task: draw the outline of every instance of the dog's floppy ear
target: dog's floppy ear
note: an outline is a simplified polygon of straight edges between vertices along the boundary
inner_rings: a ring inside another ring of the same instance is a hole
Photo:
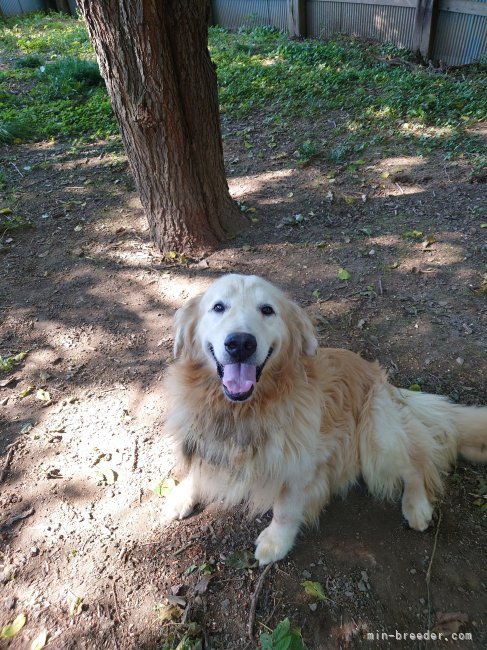
[[[189,353],[193,349],[195,329],[197,324],[198,309],[201,295],[192,298],[183,305],[176,313],[174,319],[174,327],[175,331],[174,342],[174,358],[179,357],[185,350]]]
[[[290,323],[291,335],[294,339],[298,331],[300,335],[301,352],[308,356],[315,356],[318,346],[318,342],[316,338],[313,324],[305,311],[294,302],[289,302],[290,312]]]

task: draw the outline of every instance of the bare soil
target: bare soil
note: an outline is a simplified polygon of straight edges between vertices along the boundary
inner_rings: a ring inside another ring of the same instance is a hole
[[[212,505],[187,520],[163,527],[160,522],[162,500],[152,488],[172,471],[173,459],[163,432],[166,397],[161,383],[172,355],[172,317],[176,308],[223,272],[258,273],[284,287],[314,318],[322,345],[349,348],[384,365],[395,384],[443,394],[467,404],[487,404],[487,299],[485,278],[487,259],[487,207],[485,181],[462,160],[448,161],[435,152],[427,158],[368,152],[356,167],[328,163],[323,156],[297,164],[295,124],[270,134],[257,115],[243,124],[223,123],[225,155],[231,192],[249,218],[249,229],[205,259],[178,263],[164,259],[149,241],[147,225],[117,140],[77,146],[61,143],[3,146],[0,161],[7,180],[0,206],[32,220],[34,228],[1,236],[0,355],[28,352],[24,361],[0,377],[0,444],[2,479],[0,501],[0,626],[24,612],[28,622],[15,638],[0,647],[27,648],[46,629],[49,648],[161,648],[168,637],[180,638],[193,621],[206,648],[228,650],[258,647],[258,636],[288,616],[312,650],[357,647],[425,647],[424,640],[397,641],[393,635],[431,630],[451,636],[447,647],[487,648],[486,472],[484,467],[461,464],[452,471],[434,525],[423,534],[406,529],[398,504],[374,502],[360,485],[344,500],[334,500],[323,514],[319,528],[304,530],[291,554],[267,573],[257,600],[253,642],[247,636],[250,611],[260,569],[229,567],[228,557],[249,549],[270,515],[250,522],[240,508],[225,513]],[[329,598],[321,603],[305,594],[303,580],[320,581]],[[163,621],[169,597],[181,617]],[[332,121],[300,127],[330,132]],[[470,634],[473,640],[454,642],[450,633]],[[340,268],[349,272],[350,280],[338,279]]]

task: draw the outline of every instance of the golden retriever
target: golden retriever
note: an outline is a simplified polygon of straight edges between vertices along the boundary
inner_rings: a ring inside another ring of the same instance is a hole
[[[389,384],[382,368],[346,350],[319,348],[311,321],[303,310],[273,285],[257,276],[227,275],[215,281],[205,293],[192,299],[176,312],[174,354],[177,359],[170,369],[166,384],[171,403],[165,427],[175,441],[178,457],[186,469],[186,476],[166,500],[166,518],[183,518],[190,514],[197,502],[222,501],[227,507],[245,500],[252,513],[274,511],[271,523],[257,538],[255,556],[262,565],[281,559],[291,550],[302,523],[316,520],[332,494],[343,493],[362,475],[371,493],[382,499],[402,495],[402,511],[410,527],[423,532],[431,521],[435,496],[442,492],[442,477],[459,453],[472,461],[487,461],[487,407],[463,407],[450,403],[446,398],[397,388]]]

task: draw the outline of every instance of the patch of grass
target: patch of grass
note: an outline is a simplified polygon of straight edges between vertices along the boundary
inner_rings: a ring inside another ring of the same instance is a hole
[[[21,53],[16,63],[0,72],[0,142],[10,142],[71,137],[81,137],[87,139],[106,138],[118,132],[117,127],[103,81],[83,23],[71,17],[54,14],[33,14],[4,21],[4,28],[0,40],[0,53],[11,59]]]
[[[217,67],[220,89],[221,113],[239,118],[257,109],[273,116],[275,120],[305,115],[320,116],[327,112],[338,112],[343,119],[340,126],[350,131],[350,139],[330,153],[330,158],[338,162],[358,151],[355,143],[361,141],[363,146],[373,146],[379,137],[381,145],[390,140],[399,143],[403,152],[410,149],[426,153],[456,139],[458,146],[453,155],[460,155],[468,151],[468,144],[462,142],[466,127],[487,118],[487,105],[485,101],[485,75],[478,73],[479,65],[464,68],[461,74],[433,74],[422,66],[410,66],[415,54],[389,44],[375,45],[348,37],[325,41],[290,41],[286,35],[274,30],[261,28],[233,33],[217,28],[210,28],[210,50]],[[389,59],[399,59],[409,65],[387,65]]]
[[[18,68],[37,68],[41,66],[44,62],[42,58],[37,55],[32,54],[21,58],[16,61],[15,66]]]
[[[48,101],[61,99],[78,98],[91,92],[91,89],[104,86],[104,82],[101,76],[97,63],[93,61],[78,59],[70,57],[66,58],[63,57],[50,64],[45,67],[46,84],[45,91],[45,97]]]
[[[0,34],[0,48],[7,50],[18,50],[25,55],[31,54],[35,55],[44,54],[50,56],[59,56],[92,57],[92,48],[83,21],[63,14],[56,14],[32,13],[22,16],[16,16],[2,20],[2,30]]]
[[[0,233],[2,236],[8,232],[10,232],[28,229],[34,227],[31,221],[25,217],[8,213],[1,213],[4,211],[0,211]]]
[[[24,111],[21,115],[13,113],[9,111],[5,111],[3,117],[5,118],[0,121],[0,143],[12,143],[16,141],[24,141],[30,139],[35,130],[32,116],[28,111]],[[2,105],[1,100],[0,102],[0,108]]]
[[[328,155],[330,160],[339,164],[370,146],[391,147],[399,155],[423,155],[441,148],[449,158],[462,156],[478,163],[483,155],[481,138],[467,133],[467,127],[487,118],[483,61],[457,72],[434,74],[424,67],[411,65],[415,54],[389,44],[375,45],[349,37],[339,37],[325,42],[317,40],[291,41],[287,35],[269,27],[244,28],[234,33],[216,26],[209,29],[209,49],[217,68],[221,113],[232,120],[260,111],[263,123],[283,129],[290,120],[304,116],[319,118],[328,113],[337,116],[336,138]],[[0,53],[7,60],[18,59],[0,73],[0,112],[2,116],[0,139],[5,142],[64,137],[91,139],[114,135],[118,130],[83,22],[74,18],[57,14],[33,14],[5,20],[0,38]],[[313,140],[305,140],[298,151],[301,164],[308,164],[319,151]]]

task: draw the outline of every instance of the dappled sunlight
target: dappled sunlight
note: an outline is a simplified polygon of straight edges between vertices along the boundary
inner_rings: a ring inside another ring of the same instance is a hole
[[[268,187],[270,183],[274,184],[291,178],[295,170],[291,169],[281,169],[273,171],[266,171],[259,174],[247,174],[244,176],[233,176],[228,179],[228,182],[231,194],[234,199],[239,201],[243,199],[251,186],[253,191],[257,191],[262,188]]]

